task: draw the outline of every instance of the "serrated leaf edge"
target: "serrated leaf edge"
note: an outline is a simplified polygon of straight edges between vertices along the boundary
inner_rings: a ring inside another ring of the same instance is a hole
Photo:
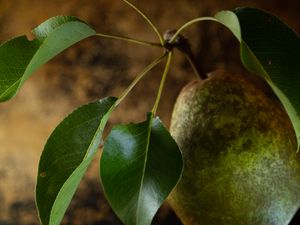
[[[100,135],[98,133],[99,129],[103,126],[103,130],[108,120],[110,114],[114,109],[116,105],[117,98],[115,97],[106,97],[108,98],[97,100],[97,101],[86,104],[79,107],[63,119],[65,120],[78,111],[82,108],[84,107],[88,107],[89,105],[97,103],[109,98],[110,98],[115,101],[114,102],[110,108],[104,115],[102,118],[100,123],[95,133],[96,134],[98,134],[98,135],[94,135],[88,148],[88,149],[92,148],[90,147],[95,143],[96,137]],[[53,210],[58,200],[58,196],[62,194],[62,190],[66,187],[67,183],[70,179],[72,177],[76,174],[78,170],[80,170],[82,166],[85,166],[84,162],[88,160],[92,160],[98,149],[94,149],[96,150],[90,154],[90,150],[87,150],[87,151],[82,161],[70,175],[64,183],[60,189],[53,203],[50,213],[49,221],[48,225],[57,225],[51,221],[53,221],[53,211]],[[52,133],[53,134],[58,128],[57,126]],[[43,224],[41,219],[38,215],[41,224]],[[81,180],[84,174],[83,173],[79,180]],[[47,141],[51,138],[51,134]],[[89,164],[87,164],[88,168]],[[39,215],[39,211],[38,209],[38,213]],[[39,172],[38,177],[40,174]],[[103,131],[104,130],[100,131],[103,132]],[[75,190],[76,191],[77,187]],[[37,206],[37,201],[36,204]]]

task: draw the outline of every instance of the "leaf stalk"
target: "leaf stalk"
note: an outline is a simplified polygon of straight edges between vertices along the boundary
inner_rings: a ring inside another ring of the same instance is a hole
[[[168,51],[166,52],[167,56],[167,60],[162,77],[158,91],[156,100],[153,107],[152,112],[153,115],[155,115],[158,107],[158,105],[160,101],[161,97],[165,82],[166,78],[167,75],[170,68],[171,58],[172,60],[173,53],[172,51]]]
[[[176,40],[176,39],[181,32],[188,27],[193,24],[201,21],[213,21],[218,22],[218,20],[216,18],[212,17],[200,17],[189,21],[181,26],[175,33],[172,38],[171,37],[170,43],[174,43]]]
[[[107,38],[118,40],[129,42],[129,43],[133,43],[145,46],[152,47],[162,47],[160,48],[164,47],[159,43],[150,42],[136,39],[128,37],[122,36],[113,35],[100,33],[97,33],[96,36]]]
[[[141,73],[136,76],[136,77],[132,82],[125,90],[120,96],[116,102],[115,101],[114,107],[116,107],[128,94],[134,87],[144,76],[145,75],[158,64],[162,61],[167,54],[168,53],[164,53],[164,54],[156,59],[145,68],[144,69]]]
[[[159,39],[161,45],[163,46],[164,44],[164,40],[162,36],[155,25],[154,24],[149,17],[145,15],[142,11],[137,8],[137,7],[127,0],[121,0],[124,2],[132,8],[146,20],[146,21],[151,27],[157,35]]]

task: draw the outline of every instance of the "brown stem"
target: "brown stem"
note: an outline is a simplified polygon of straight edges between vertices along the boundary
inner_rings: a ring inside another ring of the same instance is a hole
[[[191,65],[192,68],[198,76],[199,78],[203,80],[207,78],[207,77],[206,73],[202,70],[196,58],[191,49],[191,46],[187,38],[180,34],[177,36],[174,42],[170,43],[170,39],[171,40],[173,35],[175,34],[176,30],[172,30],[170,31],[166,31],[164,35],[164,38],[165,42],[164,47],[169,51],[170,51],[174,48],[176,48],[185,55],[185,56]]]

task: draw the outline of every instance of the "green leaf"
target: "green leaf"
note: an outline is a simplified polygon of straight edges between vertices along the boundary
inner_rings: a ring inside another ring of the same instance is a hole
[[[147,120],[139,124],[120,125],[113,128],[105,143],[100,165],[101,178],[105,193],[114,211],[126,225],[150,225],[153,217],[158,209],[164,201],[178,181],[180,177],[182,169],[182,158],[181,153],[177,145],[166,129],[158,118],[154,118],[150,113]]]
[[[241,59],[244,65],[248,70],[261,76],[267,81],[282,103],[293,125],[297,137],[298,145],[298,150],[300,145],[300,57],[300,43],[298,35],[285,24],[277,18],[269,13],[253,8],[237,8],[234,12],[226,11],[219,12],[215,17],[223,24],[230,29],[240,42],[240,51]]]
[[[23,84],[35,70],[52,58],[67,48],[83,39],[95,34],[97,33],[84,22],[75,17],[65,16],[58,16],[49,19],[40,25],[32,31],[36,38],[31,41],[24,36],[17,37],[6,42],[0,45],[0,102],[8,100],[15,95]]]
[[[81,179],[92,160],[99,146],[102,132],[116,101],[116,98],[110,97],[83,106],[76,110],[61,122],[51,135],[46,144],[40,159],[36,189],[36,203],[38,208],[40,219],[43,225],[59,225],[66,210],[76,190]]]

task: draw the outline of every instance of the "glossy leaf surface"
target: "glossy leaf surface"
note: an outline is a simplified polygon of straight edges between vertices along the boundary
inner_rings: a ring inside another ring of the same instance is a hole
[[[36,190],[36,201],[41,221],[43,225],[59,225],[66,210],[76,190],[81,179],[92,160],[99,146],[101,135],[110,113],[113,109],[116,98],[109,97],[87,105],[85,105],[76,110],[61,122],[48,139],[40,159]]]
[[[219,21],[230,29],[240,42],[241,59],[243,63],[248,70],[261,76],[267,81],[281,101],[287,112],[293,124],[297,138],[299,149],[300,139],[300,52],[300,41],[298,35],[285,24],[274,16],[266,12],[252,8],[237,8],[234,12],[228,11],[222,11],[215,16]]]
[[[83,39],[95,34],[96,32],[85,23],[75,17],[65,16],[58,16],[49,19],[40,25],[32,31],[36,38],[33,40],[28,40],[26,36],[17,37],[6,42],[0,45],[0,102],[8,100],[15,95],[23,84],[35,70],[52,58],[67,48]]]
[[[158,118],[154,118],[149,114],[148,119],[142,123],[125,125],[120,125],[113,128],[105,143],[100,165],[101,179],[107,197],[114,211],[126,225],[149,225],[158,209],[167,197],[180,178],[182,167],[182,156],[177,145],[166,129]]]

